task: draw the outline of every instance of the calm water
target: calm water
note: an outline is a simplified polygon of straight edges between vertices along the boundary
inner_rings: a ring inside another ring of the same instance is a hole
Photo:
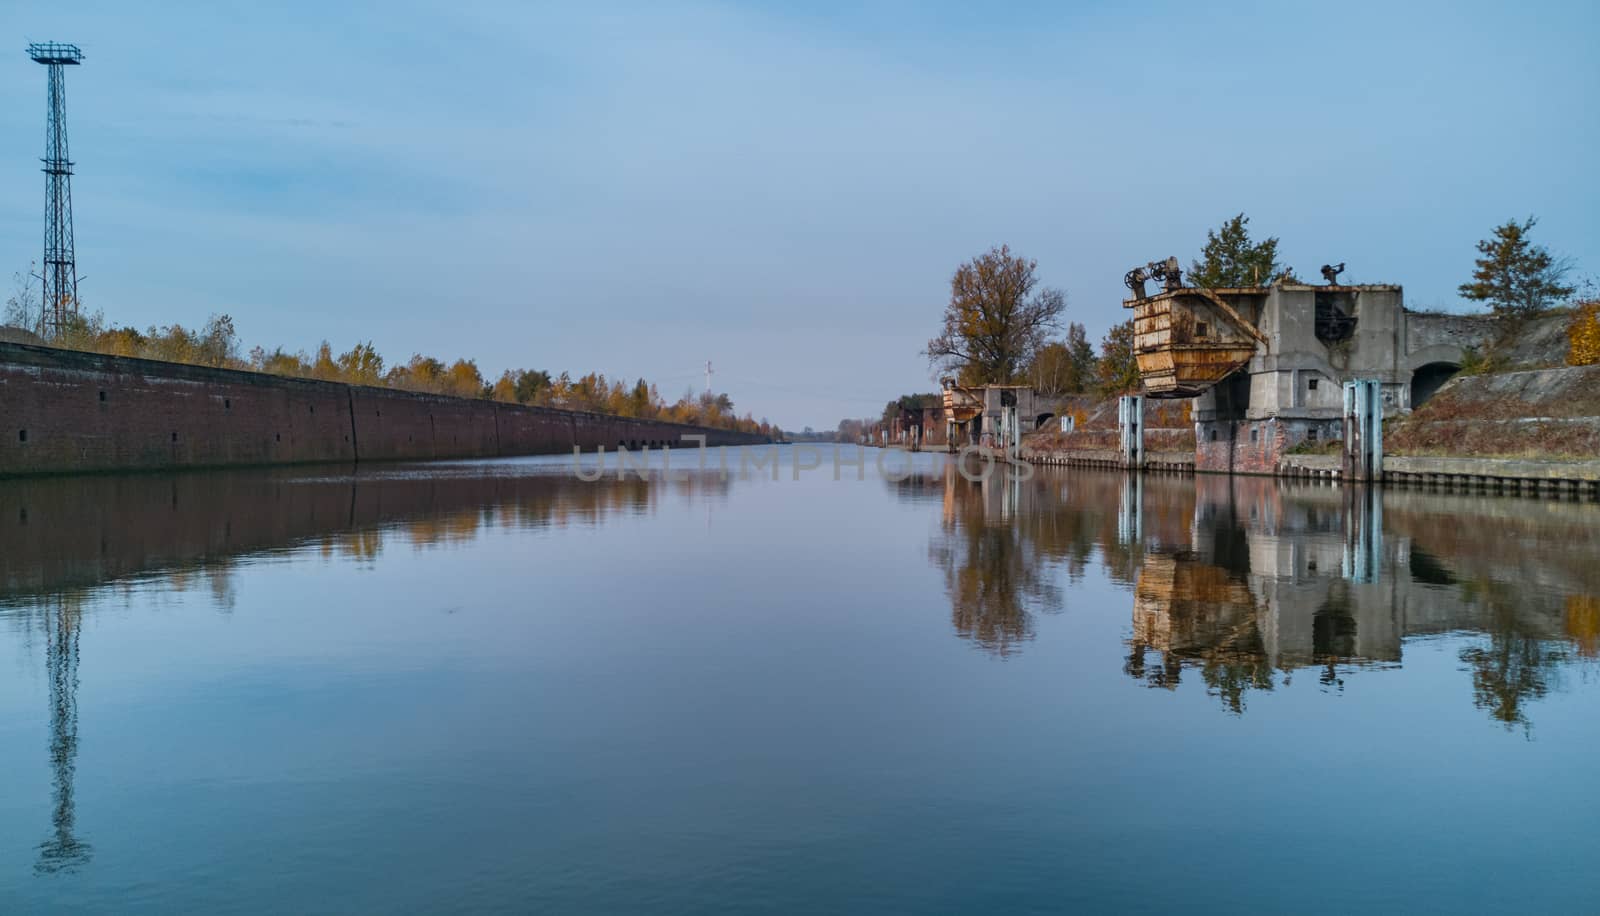
[[[798,480],[696,473],[682,480],[580,482],[555,458],[386,468],[15,481],[0,484],[0,911],[1029,912],[1068,909],[1593,911],[1600,819],[1600,506],[1403,492],[1371,500],[1338,489],[1255,479],[1127,479],[1116,473],[1054,470],[974,484],[922,455],[909,480],[811,471]]]

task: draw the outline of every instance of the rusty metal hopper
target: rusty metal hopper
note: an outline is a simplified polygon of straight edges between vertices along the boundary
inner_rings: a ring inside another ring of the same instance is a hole
[[[1134,354],[1147,395],[1154,398],[1186,398],[1196,396],[1248,364],[1265,336],[1226,299],[1260,297],[1264,289],[1217,290],[1182,288],[1124,302],[1124,307],[1134,309]]]
[[[965,423],[982,413],[983,399],[980,391],[950,385],[945,387],[942,393],[942,404],[946,417],[959,423]]]

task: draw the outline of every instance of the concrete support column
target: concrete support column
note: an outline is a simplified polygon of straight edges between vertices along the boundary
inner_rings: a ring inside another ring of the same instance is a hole
[[[1374,379],[1362,379],[1343,383],[1343,402],[1344,446],[1343,467],[1345,480],[1357,481],[1381,481],[1383,456],[1382,441],[1382,425],[1383,407],[1380,382]]]
[[[1143,429],[1143,415],[1144,397],[1140,395],[1126,395],[1119,398],[1119,419],[1121,459],[1125,468],[1142,468],[1145,459]]]

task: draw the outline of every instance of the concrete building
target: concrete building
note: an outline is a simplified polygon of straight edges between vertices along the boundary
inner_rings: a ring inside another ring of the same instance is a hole
[[[1285,279],[1267,287],[1210,290],[1177,288],[1123,303],[1135,311],[1135,354],[1150,398],[1194,396],[1198,470],[1271,472],[1282,453],[1303,443],[1342,438],[1342,384],[1352,379],[1379,380],[1385,417],[1404,412],[1422,403],[1462,366],[1467,347],[1484,344],[1491,332],[1485,319],[1419,313],[1405,310],[1400,285],[1311,285]]]
[[[1029,386],[1011,385],[958,386],[952,378],[941,379],[943,394],[942,414],[946,427],[944,441],[953,446],[980,444],[999,447],[1009,444],[1005,421],[1013,409],[1019,432],[1024,433],[1038,428],[1056,415],[1053,405]]]

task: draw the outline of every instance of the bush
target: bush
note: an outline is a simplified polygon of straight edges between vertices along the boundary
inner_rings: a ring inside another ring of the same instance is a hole
[[[1568,364],[1576,366],[1600,363],[1600,298],[1578,303],[1568,334],[1570,342]]]

